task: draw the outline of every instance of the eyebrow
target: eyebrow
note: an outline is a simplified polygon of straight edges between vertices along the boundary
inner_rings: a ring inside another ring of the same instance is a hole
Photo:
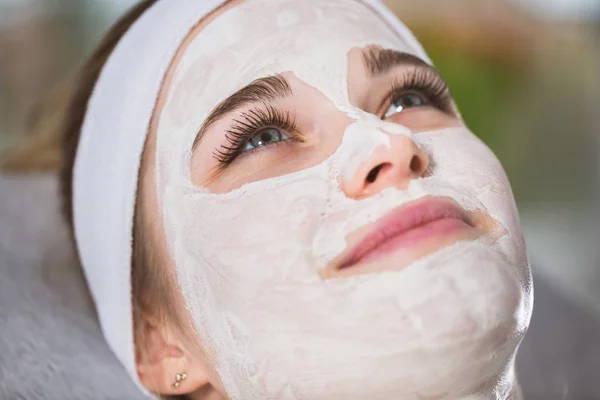
[[[370,76],[372,77],[384,74],[396,67],[407,65],[411,66],[432,68],[431,66],[421,59],[408,53],[387,49],[377,46],[370,46],[362,50],[363,62]]]
[[[227,114],[252,103],[262,103],[272,101],[283,98],[291,97],[293,93],[290,84],[285,78],[280,75],[275,75],[257,79],[224,100],[213,109],[197,134],[192,146],[192,150],[196,147],[208,129]]]
[[[283,76],[278,74],[257,79],[224,100],[213,109],[196,135],[192,147],[193,151],[210,127],[226,115],[249,104],[256,103],[263,103],[289,97],[293,94],[290,84]],[[363,61],[368,73],[372,77],[384,74],[397,66],[406,65],[418,66],[432,68],[427,63],[419,58],[408,53],[387,49],[377,46],[370,46],[362,50]]]

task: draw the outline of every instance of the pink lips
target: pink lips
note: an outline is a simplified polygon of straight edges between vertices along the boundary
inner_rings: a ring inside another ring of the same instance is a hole
[[[466,212],[453,201],[445,198],[427,197],[405,205],[394,210],[375,223],[374,227],[354,246],[342,255],[336,268],[339,270],[348,268],[356,264],[373,261],[387,254],[403,249],[408,249],[418,245],[427,239],[442,238],[466,230],[473,230],[473,227],[469,224]]]

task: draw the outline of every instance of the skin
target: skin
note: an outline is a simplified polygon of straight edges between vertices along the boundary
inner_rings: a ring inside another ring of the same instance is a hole
[[[290,73],[283,73],[293,90],[293,97],[272,102],[278,109],[293,111],[301,132],[318,132],[305,137],[302,143],[292,142],[264,147],[241,156],[225,169],[219,169],[219,163],[213,156],[214,150],[226,145],[225,132],[239,115],[250,108],[243,108],[219,120],[210,127],[194,151],[191,165],[193,182],[216,193],[227,193],[248,183],[305,169],[318,164],[335,152],[342,140],[344,130],[352,121],[346,114],[335,107],[325,96]],[[190,399],[226,399],[226,394],[214,369],[204,355],[201,345],[192,332],[186,332],[164,320],[148,317],[144,326],[146,341],[136,344],[138,373],[143,384],[151,391],[162,394],[187,394]],[[353,176],[341,181],[341,189],[349,198],[360,199],[372,196],[389,187],[405,189],[410,181],[425,175],[429,161],[426,153],[420,149],[406,136],[392,135],[390,148],[379,148],[358,169]],[[181,46],[168,72],[159,96],[145,149],[140,181],[141,211],[149,223],[156,246],[157,260],[174,276],[174,265],[168,255],[164,232],[160,222],[155,182],[156,164],[155,154],[158,123],[168,95],[173,88],[171,84],[175,68],[192,40],[209,24],[226,10],[242,2],[238,0],[228,3],[203,20],[192,30]],[[348,91],[351,103],[356,107],[379,116],[384,116],[389,107],[389,89],[394,79],[411,66],[399,66],[376,78],[370,77],[364,65],[360,50],[356,48],[349,53]],[[372,272],[398,266],[399,262],[406,265],[418,258],[461,240],[474,239],[497,228],[493,220],[486,214],[469,214],[471,228],[420,242],[408,251],[390,254],[374,263],[346,270],[342,273],[326,269],[326,278]],[[403,125],[415,133],[464,125],[453,103],[452,112],[446,113],[432,106],[408,108],[389,117],[386,121]],[[193,326],[185,307],[185,302],[179,290],[174,290],[173,302],[182,326]],[[370,229],[370,224],[349,235],[346,240],[351,247]],[[178,389],[172,387],[176,374],[186,372],[187,378]],[[374,181],[368,181],[367,177],[374,167],[384,165]]]

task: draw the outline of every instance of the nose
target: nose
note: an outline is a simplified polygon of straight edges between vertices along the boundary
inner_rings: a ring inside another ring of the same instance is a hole
[[[429,156],[409,136],[389,134],[390,146],[381,146],[376,150],[361,164],[356,172],[342,183],[342,189],[349,198],[359,199],[369,197],[387,188],[392,187],[402,190],[406,190],[411,180],[421,178],[429,166]]]

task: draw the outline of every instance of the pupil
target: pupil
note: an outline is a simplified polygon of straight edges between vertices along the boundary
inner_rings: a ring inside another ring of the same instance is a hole
[[[269,143],[272,139],[272,137],[271,133],[265,132],[261,135],[261,141],[265,143]]]

